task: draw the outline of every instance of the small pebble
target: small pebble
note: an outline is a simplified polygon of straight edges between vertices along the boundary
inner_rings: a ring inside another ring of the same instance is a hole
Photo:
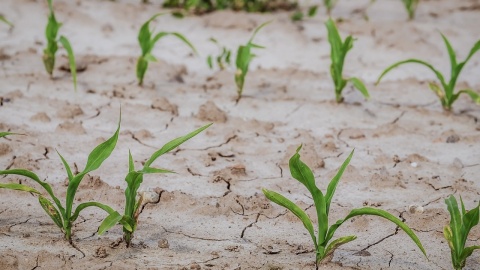
[[[411,167],[415,168],[419,165],[415,162],[411,162],[413,163],[410,163]]]

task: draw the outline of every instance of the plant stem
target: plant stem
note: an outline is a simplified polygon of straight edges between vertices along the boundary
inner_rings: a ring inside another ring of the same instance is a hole
[[[132,237],[132,233],[126,230],[124,230],[124,233],[123,238],[126,243],[126,247],[128,248],[130,246]]]

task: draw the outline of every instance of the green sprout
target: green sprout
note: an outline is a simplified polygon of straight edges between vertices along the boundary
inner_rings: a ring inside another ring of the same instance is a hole
[[[353,42],[354,40],[352,36],[348,36],[343,42],[340,36],[335,24],[331,18],[326,22],[326,26],[328,31],[328,39],[331,46],[331,60],[332,62],[330,68],[331,75],[335,86],[335,91],[336,101],[339,103],[343,102],[342,92],[345,87],[349,81],[353,84],[353,86],[359,90],[364,97],[368,99],[369,95],[368,91],[362,81],[354,77],[345,79],[343,76],[343,68],[345,59],[348,52],[353,46]]]
[[[299,9],[295,11],[291,16],[292,21],[299,21],[303,20],[305,16],[303,11]],[[316,16],[318,10],[318,6],[316,5],[312,5],[314,6],[309,7],[307,12],[306,13],[309,18],[315,17],[315,14]]]
[[[218,46],[220,50],[220,52],[215,58],[215,60],[220,70],[224,70],[231,62],[231,50],[230,50],[223,46],[221,46],[217,40],[213,38],[210,38],[209,41],[210,41]],[[213,69],[214,63],[213,57],[214,56],[210,55],[207,58],[207,63],[210,69]]]
[[[344,162],[337,173],[330,182],[325,194],[316,186],[314,175],[308,166],[300,160],[300,156],[299,152],[302,146],[300,146],[290,160],[289,164],[291,175],[308,189],[312,196],[316,210],[318,222],[318,237],[315,236],[313,224],[308,215],[297,205],[285,197],[273,191],[263,189],[263,192],[268,199],[275,203],[288,209],[303,222],[304,227],[308,230],[314,244],[316,252],[316,265],[331,259],[335,250],[342,245],[357,239],[355,235],[341,237],[335,240],[331,241],[337,229],[346,221],[356,216],[369,215],[380,216],[392,222],[405,231],[420,249],[426,257],[426,253],[419,239],[411,229],[399,219],[391,214],[383,210],[367,207],[352,210],[344,219],[341,219],[328,228],[328,220],[331,202],[338,183],[351,159],[353,155],[353,150]]]
[[[235,75],[235,82],[237,86],[237,92],[238,96],[236,102],[238,102],[242,95],[246,76],[249,70],[249,66],[251,61],[256,55],[251,52],[252,48],[256,48],[261,49],[266,48],[252,42],[258,32],[272,21],[269,21],[262,24],[255,29],[250,39],[246,45],[242,45],[238,47],[236,59],[236,67],[237,69]]]
[[[38,195],[39,203],[53,221],[61,230],[64,234],[65,238],[69,243],[73,244],[72,239],[72,226],[78,217],[81,211],[88,207],[97,207],[102,209],[108,213],[112,213],[115,211],[108,206],[97,202],[87,202],[79,204],[75,209],[73,204],[77,190],[81,182],[85,175],[99,168],[104,161],[109,157],[115,147],[119,135],[120,121],[118,127],[114,135],[106,141],[97,146],[89,155],[84,170],[76,174],[73,173],[66,160],[57,152],[66,170],[68,178],[68,184],[65,204],[63,205],[53,191],[52,187],[47,183],[43,181],[34,173],[28,170],[22,169],[13,169],[0,171],[0,175],[20,175],[32,179],[37,183],[47,192],[51,199],[46,198],[36,189],[26,185],[14,183],[0,184],[0,188],[29,192]],[[129,225],[125,221],[125,226]]]
[[[16,133],[6,132],[0,132],[0,138],[5,137],[9,135],[16,135]]]
[[[15,26],[12,24],[14,23],[12,23],[6,19],[3,15],[0,15],[0,21],[6,24],[11,27]]]
[[[412,20],[415,16],[415,12],[419,2],[419,0],[402,0],[407,11],[409,16],[409,19]]]
[[[480,104],[480,94],[470,89],[464,89],[454,93],[457,80],[463,68],[474,54],[480,49],[480,40],[477,41],[463,62],[457,63],[457,59],[456,54],[449,41],[442,33],[441,35],[447,48],[450,59],[451,69],[451,77],[447,84],[442,74],[430,64],[424,61],[416,59],[410,59],[398,62],[385,69],[376,82],[377,86],[384,76],[393,69],[401,65],[408,63],[414,63],[422,65],[433,71],[440,82],[443,89],[441,89],[439,85],[435,83],[429,83],[430,88],[439,98],[444,109],[448,111],[451,110],[453,104],[461,94],[468,94],[472,100],[478,104]]]
[[[323,1],[325,6],[327,10],[327,14],[331,14],[331,11],[335,5],[337,1],[338,0],[325,0]]]
[[[451,217],[450,224],[444,227],[444,236],[447,241],[451,251],[452,264],[455,270],[460,270],[464,268],[466,263],[466,260],[475,250],[480,249],[480,246],[475,246],[465,247],[468,235],[471,229],[479,224],[479,211],[480,203],[474,208],[472,210],[466,211],[461,197],[460,196],[461,207],[460,211],[456,198],[452,195],[445,200],[446,205]]]
[[[184,136],[175,139],[167,143],[160,149],[152,154],[150,158],[146,161],[141,170],[135,170],[133,158],[129,151],[129,171],[125,178],[128,187],[125,190],[125,207],[123,216],[117,212],[113,212],[104,220],[99,229],[99,234],[103,234],[107,230],[115,225],[119,222],[123,225],[123,238],[128,248],[129,247],[135,231],[137,227],[138,219],[144,204],[144,198],[142,193],[137,200],[137,192],[143,180],[143,176],[146,174],[163,173],[174,173],[169,170],[151,167],[152,163],[161,156],[169,152],[209,127],[212,124],[208,124]]]
[[[140,86],[143,85],[143,80],[148,67],[149,62],[158,60],[153,56],[152,51],[157,41],[166,36],[172,35],[178,38],[191,48],[196,55],[197,52],[193,45],[182,35],[176,32],[160,32],[154,35],[150,29],[150,23],[158,17],[162,15],[169,14],[167,13],[158,13],[145,22],[140,29],[138,36],[138,40],[141,48],[142,54],[137,60],[136,73]]]
[[[67,52],[69,60],[70,72],[71,72],[75,91],[77,88],[77,84],[76,65],[73,50],[68,39],[62,35],[57,41],[58,32],[62,24],[57,21],[53,9],[52,0],[47,0],[49,8],[50,13],[48,17],[48,21],[45,32],[46,37],[47,41],[47,46],[44,50],[43,60],[45,68],[48,74],[53,75],[53,70],[55,66],[55,56],[58,49],[58,42],[60,42]]]

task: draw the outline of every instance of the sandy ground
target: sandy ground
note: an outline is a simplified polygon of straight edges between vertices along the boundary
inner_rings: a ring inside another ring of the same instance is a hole
[[[395,61],[415,56],[427,60],[445,72],[449,72],[448,58],[438,30],[449,36],[461,59],[480,36],[480,1],[423,0],[414,21],[408,22],[401,1],[389,0],[379,1],[368,10],[369,22],[357,10],[367,5],[368,1],[340,1],[332,14],[345,20],[338,26],[343,35],[353,34],[357,39],[345,65],[345,75],[363,78],[373,97],[368,102],[350,88],[345,89],[345,104],[336,104],[329,74],[329,47],[326,37],[324,9],[316,18],[299,23],[291,23],[288,12],[268,15],[222,12],[179,20],[164,15],[154,23],[156,29],[182,32],[196,45],[201,55],[193,56],[185,45],[172,38],[163,39],[154,51],[160,62],[151,64],[143,88],[137,86],[134,70],[139,51],[135,32],[145,20],[160,10],[159,4],[142,5],[134,1],[56,1],[57,19],[65,24],[60,32],[71,40],[80,66],[87,68],[78,74],[79,90],[74,93],[69,73],[56,68],[53,81],[46,75],[41,60],[47,9],[42,0],[1,0],[0,9],[16,26],[11,30],[0,25],[0,97],[0,130],[27,134],[0,140],[0,168],[25,168],[33,170],[64,199],[66,174],[54,149],[82,169],[90,149],[113,134],[122,106],[122,126],[117,148],[101,169],[85,178],[76,198],[78,203],[95,199],[122,211],[129,148],[138,166],[166,142],[210,122],[213,126],[154,164],[177,171],[175,175],[149,175],[141,188],[161,192],[160,203],[145,206],[131,249],[118,242],[122,228],[116,227],[99,237],[95,232],[105,213],[93,209],[83,212],[74,228],[77,250],[64,241],[61,233],[30,194],[0,190],[0,269],[313,269],[312,241],[296,217],[266,200],[260,189],[264,187],[280,192],[301,205],[314,217],[311,198],[304,187],[290,176],[287,163],[297,146],[303,143],[302,157],[314,170],[319,184],[323,189],[352,149],[356,149],[354,157],[337,189],[330,223],[342,217],[351,209],[367,205],[387,210],[400,217],[415,230],[428,252],[429,260],[423,257],[413,242],[393,225],[376,217],[357,217],[339,230],[337,236],[356,234],[358,239],[338,250],[326,269],[450,269],[450,252],[441,232],[449,219],[443,199],[452,194],[461,195],[469,209],[478,203],[480,166],[480,108],[465,97],[459,99],[453,112],[446,114],[426,83],[435,76],[418,65],[406,66],[392,73],[377,88],[373,85],[381,70]],[[259,52],[248,77],[243,99],[235,106],[234,69],[218,72],[207,69],[205,57],[218,49],[207,40],[213,36],[231,49],[245,42],[255,26],[269,19],[276,19],[258,35],[257,42],[268,48]],[[466,67],[459,81],[460,85],[480,90],[480,58],[478,54]],[[478,252],[468,260],[466,269],[480,269],[480,256]],[[469,244],[479,244],[480,231],[477,227],[469,237]],[[17,177],[0,177],[2,182],[29,182]],[[65,53],[61,48],[57,67],[67,64]],[[408,211],[411,206],[423,206],[424,212],[414,213]]]

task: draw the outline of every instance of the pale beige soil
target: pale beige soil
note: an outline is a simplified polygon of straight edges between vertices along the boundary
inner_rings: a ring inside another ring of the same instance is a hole
[[[56,1],[57,18],[64,24],[60,32],[71,40],[79,63],[86,69],[78,74],[79,88],[74,93],[69,73],[56,69],[53,81],[46,75],[41,60],[47,9],[43,0],[1,0],[0,11],[16,24],[12,30],[0,25],[0,130],[27,134],[0,139],[0,168],[25,168],[33,170],[53,186],[63,201],[66,175],[55,149],[81,170],[91,149],[114,132],[122,107],[122,126],[117,148],[101,169],[85,178],[77,196],[77,203],[96,199],[122,211],[129,148],[138,166],[165,142],[210,122],[215,122],[208,130],[157,161],[156,165],[176,171],[174,175],[149,175],[141,189],[160,192],[160,203],[145,206],[131,249],[116,241],[121,237],[121,227],[116,227],[100,237],[95,232],[105,214],[95,209],[84,211],[76,224],[74,239],[77,250],[65,242],[59,230],[42,210],[34,195],[0,189],[0,269],[314,269],[311,239],[295,216],[266,200],[260,189],[265,187],[282,193],[303,206],[314,217],[311,198],[304,187],[290,176],[287,163],[297,146],[303,143],[302,156],[318,178],[318,183],[323,189],[353,148],[356,153],[337,190],[330,223],[342,217],[351,209],[367,205],[387,210],[404,219],[417,233],[429,255],[428,261],[410,239],[393,225],[377,217],[358,217],[340,229],[337,236],[356,234],[359,239],[337,250],[332,261],[321,269],[450,269],[450,252],[441,232],[449,219],[443,199],[451,194],[461,195],[469,209],[477,205],[480,195],[480,108],[465,97],[459,98],[452,113],[445,113],[426,83],[436,77],[421,66],[405,66],[392,73],[376,88],[374,83],[381,70],[395,61],[415,56],[427,60],[448,74],[448,58],[438,30],[448,35],[462,60],[480,35],[480,2],[476,0],[439,0],[421,1],[416,20],[408,22],[400,0],[380,0],[368,10],[370,21],[365,21],[357,10],[367,5],[368,1],[340,0],[332,15],[345,19],[338,26],[342,34],[354,34],[357,40],[347,59],[344,75],[362,77],[373,96],[368,102],[348,86],[345,92],[345,103],[336,105],[329,73],[329,47],[326,37],[324,9],[315,19],[292,24],[288,12],[268,15],[222,12],[179,20],[164,15],[154,23],[156,29],[182,32],[196,45],[201,55],[195,58],[183,44],[172,38],[163,39],[154,51],[160,62],[151,64],[143,88],[136,86],[134,67],[139,51],[135,32],[145,20],[160,10],[158,3],[143,6],[136,1]],[[212,36],[231,48],[246,41],[254,27],[269,19],[276,19],[258,35],[257,42],[268,49],[259,51],[247,80],[244,98],[235,106],[234,70],[215,72],[207,69],[205,57],[218,49],[207,41]],[[459,81],[460,86],[480,90],[480,58],[478,54],[466,67]],[[478,252],[468,260],[466,269],[480,269],[480,256]],[[480,231],[477,227],[470,235],[468,244],[479,244]],[[20,177],[0,177],[1,182],[32,183]],[[65,53],[61,48],[57,67],[67,64]],[[410,206],[423,206],[424,212],[410,213]]]

